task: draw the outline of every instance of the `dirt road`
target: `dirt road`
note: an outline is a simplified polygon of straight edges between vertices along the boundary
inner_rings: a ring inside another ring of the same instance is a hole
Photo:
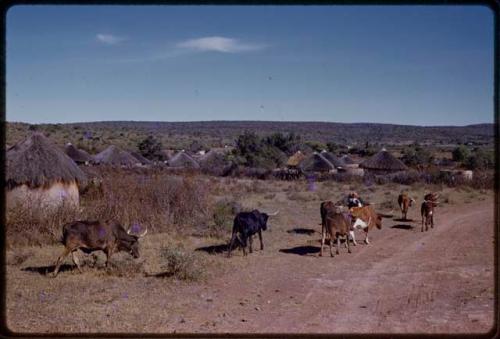
[[[369,246],[362,243],[363,235],[357,232],[358,244],[350,255],[343,246],[340,255],[331,259],[327,247],[323,257],[319,257],[319,212],[298,207],[285,212],[272,223],[271,231],[264,234],[265,248],[244,258],[238,250],[231,259],[224,258],[225,253],[207,254],[225,268],[206,282],[186,283],[141,276],[131,279],[85,274],[85,279],[75,272],[64,272],[56,279],[8,266],[7,282],[7,322],[12,331],[29,332],[128,332],[171,333],[175,332],[294,333],[476,333],[489,331],[494,323],[494,218],[492,197],[484,201],[439,208],[434,229],[421,234],[417,207],[410,210],[409,217],[416,222],[405,222],[384,218],[383,230],[373,230]],[[200,238],[194,241],[193,247],[206,246]],[[257,239],[253,246],[259,248]]]

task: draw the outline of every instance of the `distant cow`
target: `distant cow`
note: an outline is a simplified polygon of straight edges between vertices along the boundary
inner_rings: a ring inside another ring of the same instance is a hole
[[[250,253],[253,253],[252,242],[252,238],[257,232],[260,242],[260,250],[264,249],[262,238],[262,231],[267,229],[267,223],[269,216],[273,216],[278,214],[278,211],[272,214],[261,213],[257,209],[250,212],[241,212],[236,215],[234,220],[231,240],[229,245],[228,254],[229,258],[231,255],[231,251],[237,239],[241,244],[244,256],[248,255],[246,254],[247,241],[248,239]]]
[[[368,233],[374,226],[381,230],[382,226],[382,218],[388,216],[386,215],[375,212],[372,206],[368,205],[361,207],[352,207],[350,210],[353,217],[355,221],[353,225],[353,229],[360,229],[364,230],[366,235],[364,242],[369,245]]]
[[[352,229],[351,222],[351,218],[350,214],[346,213],[342,213],[339,206],[332,207],[329,203],[332,202],[327,202],[324,206],[326,210],[324,215],[322,215],[322,236],[320,254],[318,255],[323,256],[323,248],[327,234],[329,235],[330,243],[330,254],[333,258],[333,243],[335,238],[337,244],[336,248],[336,254],[339,254],[340,241],[340,237],[345,237],[348,253],[351,253],[349,242],[349,233]]]
[[[127,251],[135,258],[139,258],[139,248],[138,239],[142,237],[147,233],[147,229],[141,234],[132,234],[131,230],[126,231],[117,221],[109,221],[105,222],[97,221],[75,221],[64,225],[62,241],[65,247],[63,254],[57,260],[53,276],[57,276],[61,264],[65,257],[71,253],[73,261],[81,273],[81,267],[75,252],[79,249],[87,253],[99,250],[103,250],[106,255],[106,267],[113,252],[123,251]]]
[[[422,201],[421,209],[422,223],[421,232],[423,232],[424,230],[424,223],[425,225],[425,231],[429,231],[428,230],[428,226],[430,225],[432,229],[434,226],[434,219],[433,221],[434,213],[434,209],[438,204],[437,199],[439,195],[438,195],[434,193],[430,193],[426,195],[425,195],[423,203]]]
[[[404,192],[398,196],[398,203],[400,207],[402,214],[402,219],[407,220],[407,215],[409,207],[411,207],[415,200],[408,195],[408,193]]]

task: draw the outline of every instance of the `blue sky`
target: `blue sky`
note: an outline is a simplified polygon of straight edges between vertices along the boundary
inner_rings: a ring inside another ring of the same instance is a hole
[[[490,8],[479,6],[121,6],[15,6],[8,11],[6,48],[7,58],[7,120],[35,123],[58,123],[82,121],[127,120],[168,121],[241,120],[367,122],[419,125],[460,125],[493,122],[493,14]]]

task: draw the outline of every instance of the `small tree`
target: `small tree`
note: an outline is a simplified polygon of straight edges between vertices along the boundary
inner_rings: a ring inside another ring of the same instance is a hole
[[[464,164],[468,169],[475,170],[489,169],[494,168],[494,153],[491,151],[487,151],[483,149],[479,148],[474,151],[465,161]]]
[[[414,144],[404,150],[402,160],[406,165],[411,166],[426,165],[432,162],[433,158],[431,152],[417,144]]]
[[[468,148],[466,146],[462,145],[460,145],[452,151],[452,159],[455,161],[459,162],[463,162],[470,156],[470,152]]]
[[[137,146],[138,146],[139,152],[145,157],[151,160],[161,160],[161,154],[162,146],[161,142],[157,140],[152,136],[151,135],[139,142]]]

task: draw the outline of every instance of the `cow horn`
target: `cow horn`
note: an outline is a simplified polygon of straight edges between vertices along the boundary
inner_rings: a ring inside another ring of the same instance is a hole
[[[148,230],[146,227],[145,231],[138,235],[139,238],[143,237],[147,234]]]
[[[127,231],[127,234],[130,235],[131,235],[132,231],[131,233],[131,229],[130,227]]]
[[[277,212],[272,213],[268,213],[268,216],[276,216],[279,212],[279,210],[275,211]]]

